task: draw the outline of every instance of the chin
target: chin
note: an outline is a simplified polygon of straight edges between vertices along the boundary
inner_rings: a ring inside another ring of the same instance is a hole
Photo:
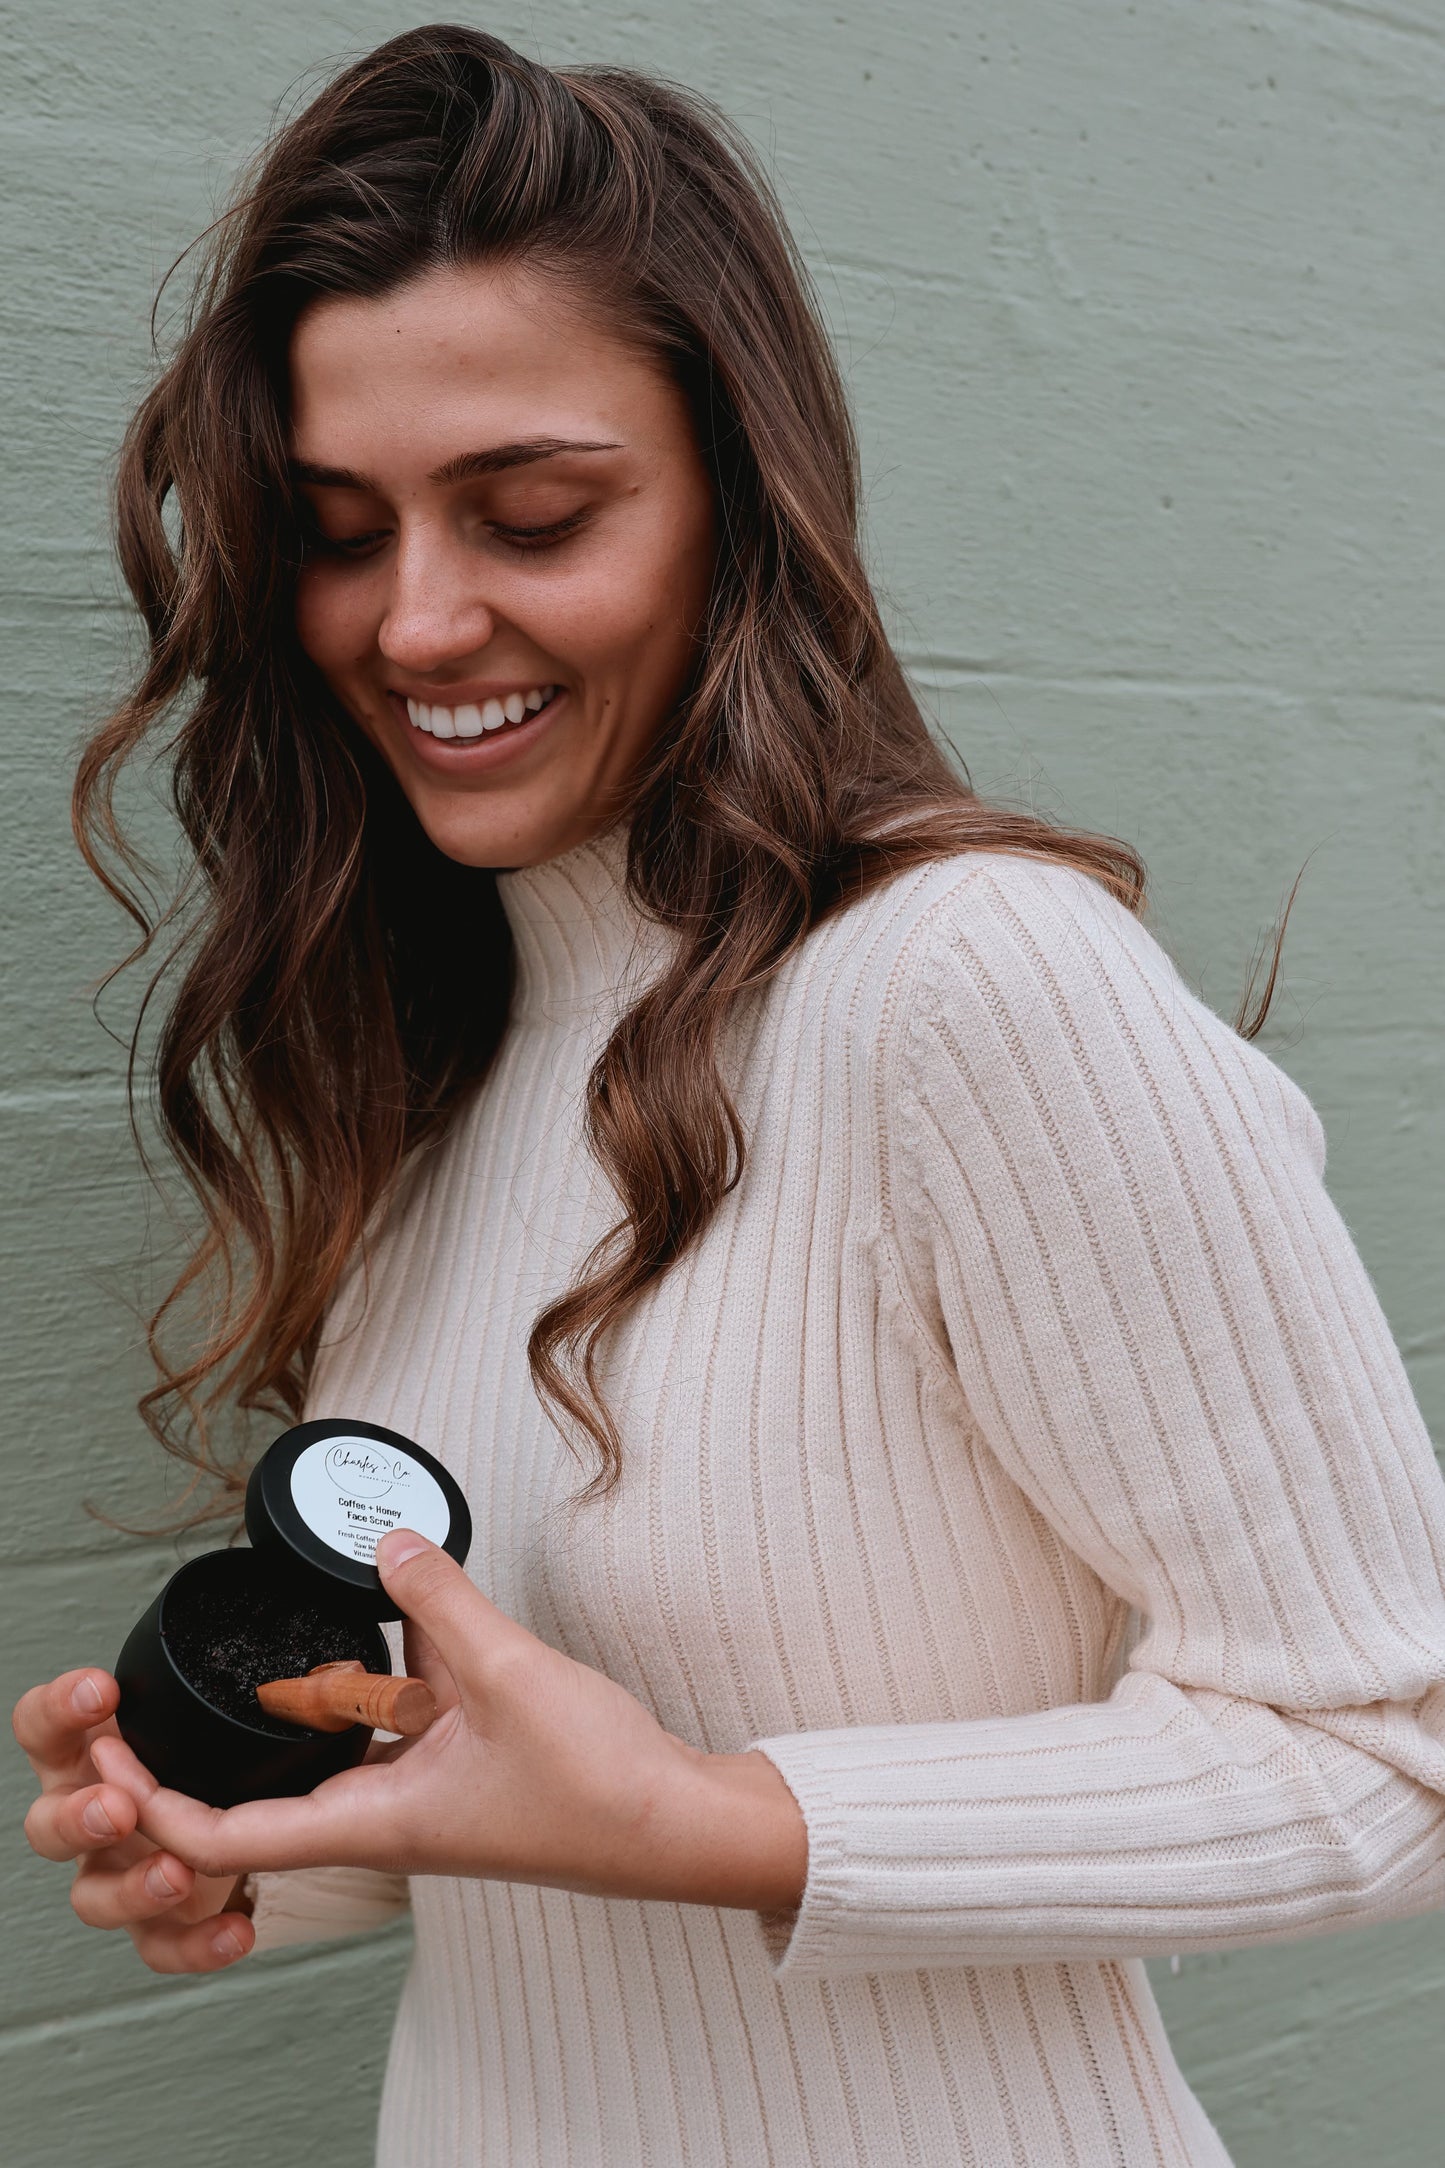
[[[564,852],[597,824],[577,819],[544,819],[505,814],[499,807],[491,818],[471,806],[462,811],[454,803],[444,808],[413,804],[421,825],[434,847],[451,861],[470,868],[508,870],[541,863]]]

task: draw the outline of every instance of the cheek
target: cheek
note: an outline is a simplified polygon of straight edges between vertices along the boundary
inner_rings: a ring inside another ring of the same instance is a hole
[[[303,572],[296,588],[294,619],[298,641],[304,653],[323,671],[332,672],[359,658],[374,644],[374,612],[367,603],[364,582],[330,577],[326,567]]]
[[[611,660],[634,663],[656,630],[662,615],[655,594],[638,585],[626,566],[611,568],[571,596],[564,627],[559,623],[558,632],[579,660],[605,664]]]
[[[690,560],[680,563],[674,551],[617,550],[583,577],[551,590],[546,606],[553,650],[586,665],[626,664],[630,671],[669,680],[675,675],[678,655],[690,645],[705,607],[710,585],[710,568]]]

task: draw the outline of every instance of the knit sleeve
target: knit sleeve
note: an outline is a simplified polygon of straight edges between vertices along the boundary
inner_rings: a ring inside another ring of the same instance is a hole
[[[251,1901],[257,1953],[299,1943],[327,1940],[377,1929],[401,1917],[409,1909],[409,1888],[406,1876],[350,1867],[328,1867],[251,1875],[246,1884]]]
[[[895,1091],[890,1256],[921,1355],[957,1380],[983,1443],[1079,1558],[1140,1614],[1144,1630],[1108,1699],[993,1719],[833,1730],[758,1741],[797,1797],[809,1828],[809,1868],[800,1911],[762,1924],[780,1974],[804,1976],[1235,1947],[1421,1911],[1445,1901],[1445,1489],[1372,1284],[1323,1183],[1323,1131],[1304,1094],[1190,993],[1155,940],[1101,885],[1066,868],[994,858],[939,909],[917,971]]]

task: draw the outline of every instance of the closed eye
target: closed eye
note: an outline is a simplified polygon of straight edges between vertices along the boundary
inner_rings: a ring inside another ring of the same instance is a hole
[[[559,541],[578,529],[588,517],[585,507],[557,521],[533,526],[509,525],[497,522],[490,523],[492,533],[506,544],[523,550],[540,548]]]
[[[507,547],[523,551],[542,549],[561,541],[581,527],[589,516],[585,507],[556,521],[534,525],[518,525],[488,522],[490,533]],[[305,528],[305,540],[308,553],[349,560],[364,558],[372,554],[391,538],[392,529],[371,530],[355,535],[333,536],[310,524]]]
[[[328,535],[316,528],[308,527],[305,532],[306,549],[311,553],[346,558],[363,557],[370,554],[389,538],[390,530],[376,530],[353,536],[336,537]]]

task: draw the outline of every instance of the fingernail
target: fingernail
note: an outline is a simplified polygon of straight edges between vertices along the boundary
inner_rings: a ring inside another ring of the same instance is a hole
[[[396,1570],[428,1547],[424,1539],[410,1530],[398,1529],[385,1536],[377,1546],[377,1560],[391,1570]]]
[[[158,1863],[151,1866],[145,1877],[145,1888],[152,1898],[160,1902],[178,1894],[161,1865]]]
[[[83,1715],[92,1716],[100,1713],[104,1705],[102,1694],[93,1678],[86,1676],[77,1683],[72,1692],[72,1703],[76,1710]]]
[[[114,1838],[117,1832],[101,1800],[94,1797],[82,1812],[82,1820],[85,1827],[92,1835],[102,1838]]]
[[[223,1929],[214,1936],[212,1942],[213,1951],[225,1962],[231,1962],[244,1954],[244,1947],[239,1937],[231,1929]]]

